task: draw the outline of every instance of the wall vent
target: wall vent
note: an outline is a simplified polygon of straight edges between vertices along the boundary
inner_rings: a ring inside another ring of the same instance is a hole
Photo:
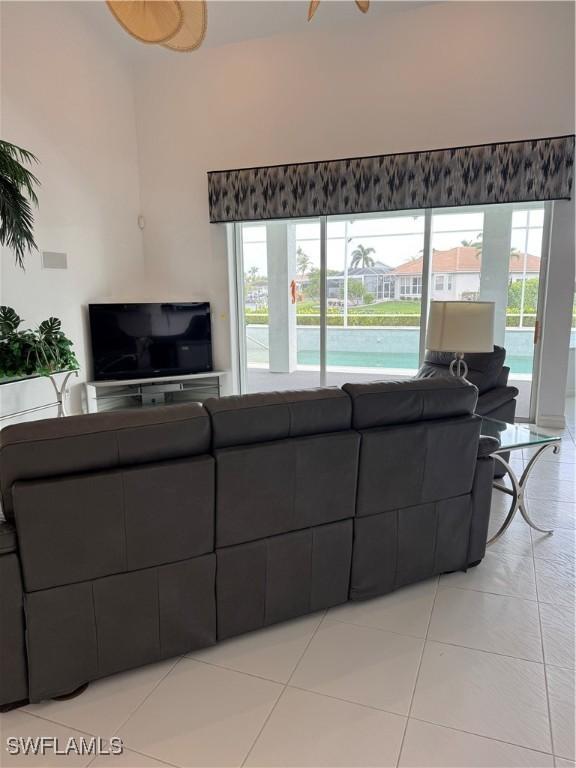
[[[67,254],[58,252],[42,252],[42,268],[47,269],[67,269]]]

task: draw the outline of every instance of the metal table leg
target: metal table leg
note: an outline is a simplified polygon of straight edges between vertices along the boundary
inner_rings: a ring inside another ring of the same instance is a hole
[[[500,538],[510,525],[516,514],[519,511],[527,524],[533,529],[546,534],[552,534],[554,530],[543,529],[537,526],[531,519],[526,509],[524,498],[525,488],[527,481],[536,461],[547,448],[551,447],[555,455],[559,450],[559,445],[556,443],[548,443],[541,446],[531,458],[519,479],[515,472],[505,459],[497,453],[493,454],[493,458],[499,461],[503,466],[510,479],[512,485],[511,489],[499,483],[494,482],[493,487],[511,496],[512,500],[510,508],[506,517],[500,529],[488,540],[487,545],[493,544],[496,540]]]
[[[72,375],[78,376],[78,370],[73,370],[66,373],[66,374],[59,386],[54,375],[52,374],[48,375],[48,378],[51,382],[54,388],[57,400],[58,411],[57,412],[57,417],[64,417],[68,415],[66,411],[66,398],[68,393],[69,381]]]

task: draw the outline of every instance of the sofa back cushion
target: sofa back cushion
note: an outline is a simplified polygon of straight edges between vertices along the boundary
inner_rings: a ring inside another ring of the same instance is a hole
[[[363,516],[425,504],[471,492],[475,468],[481,420],[473,414],[477,398],[477,388],[451,376],[446,379],[365,384],[348,384],[344,386],[353,401],[353,424],[362,434],[356,515]]]
[[[294,437],[350,430],[352,409],[349,398],[339,388],[320,388],[308,390],[260,393],[206,400],[204,404],[211,417],[213,448],[221,448],[258,443]]]
[[[211,415],[216,463],[216,547],[229,546],[352,517],[355,511],[356,490],[360,436],[351,429],[351,402],[345,393],[336,388],[294,392],[271,393],[206,401],[205,406]]]
[[[463,356],[469,370],[467,376],[468,381],[476,386],[481,394],[499,385],[506,356],[506,349],[495,345],[492,353],[468,353]],[[448,352],[436,352],[427,350],[424,363],[416,375],[416,379],[425,379],[450,375],[449,370],[450,363],[454,358],[454,353]]]
[[[38,480],[18,481],[13,488],[14,509],[25,588],[28,592],[110,576],[188,559],[211,552],[214,546],[214,458],[206,455],[105,471],[76,474]]]
[[[29,422],[6,427],[0,433],[0,491],[3,510],[7,519],[13,519],[13,485],[18,481],[45,479],[65,475],[110,469],[205,454],[210,449],[210,421],[204,409],[198,403],[174,406],[160,407],[148,410],[120,411]]]
[[[353,409],[352,424],[355,429],[366,429],[469,415],[473,413],[476,405],[478,393],[475,387],[460,379],[451,377],[429,380],[393,381],[358,384],[345,384],[343,388],[351,398]]]

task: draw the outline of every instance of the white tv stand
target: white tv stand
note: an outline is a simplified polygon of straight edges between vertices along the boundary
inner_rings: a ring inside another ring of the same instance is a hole
[[[222,389],[222,379],[227,375],[227,371],[210,371],[196,374],[123,380],[90,381],[85,383],[86,408],[91,413],[121,409],[147,407],[192,402],[201,402],[211,397],[220,397]]]

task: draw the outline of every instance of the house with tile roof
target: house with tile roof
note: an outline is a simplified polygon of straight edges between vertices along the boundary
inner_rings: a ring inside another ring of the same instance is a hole
[[[481,250],[471,246],[460,246],[447,250],[434,250],[432,258],[432,272],[430,286],[431,297],[440,300],[477,300],[479,296],[482,259]],[[402,300],[412,300],[421,298],[422,286],[423,256],[418,256],[391,270],[385,277],[390,283],[385,299]],[[515,280],[538,277],[540,270],[540,257],[514,251],[510,253],[509,278],[511,282]]]

